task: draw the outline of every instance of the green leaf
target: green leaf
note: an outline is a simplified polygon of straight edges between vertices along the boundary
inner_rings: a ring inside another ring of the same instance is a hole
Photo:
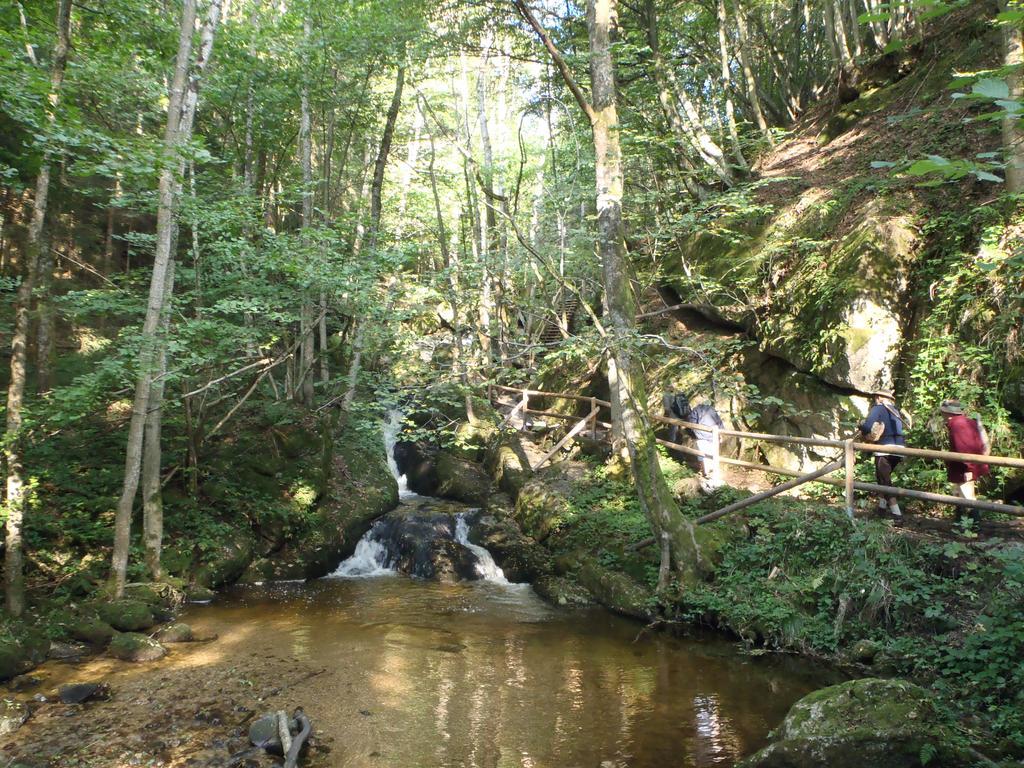
[[[887,161],[872,161],[870,165],[871,169],[878,169],[895,167],[898,163]]]
[[[994,99],[1000,99],[1004,100],[1009,99],[1010,95],[1009,88],[1005,80],[993,78],[988,78],[977,81],[972,88],[972,93],[979,96]]]
[[[1003,179],[989,172],[982,170],[975,170],[972,172],[979,180],[999,183],[1003,183]]]

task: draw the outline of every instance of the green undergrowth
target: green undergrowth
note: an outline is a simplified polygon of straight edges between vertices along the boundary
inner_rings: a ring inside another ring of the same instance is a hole
[[[746,512],[748,535],[727,545],[716,578],[680,596],[675,607],[682,620],[711,623],[734,632],[754,648],[787,650],[871,665],[873,674],[907,676],[933,688],[976,742],[991,744],[1004,754],[1024,755],[1024,666],[1024,549],[1018,546],[920,542],[882,522],[858,520],[854,524],[841,512],[815,504],[786,500],[758,504]]]

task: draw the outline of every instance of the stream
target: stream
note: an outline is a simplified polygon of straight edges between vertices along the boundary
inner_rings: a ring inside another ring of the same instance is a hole
[[[188,606],[181,617],[201,636],[219,635],[214,642],[175,645],[167,658],[150,664],[127,665],[102,657],[74,666],[49,663],[44,671],[47,687],[71,680],[105,679],[116,693],[112,702],[91,704],[86,711],[50,706],[18,733],[15,754],[46,756],[50,765],[250,765],[226,760],[248,746],[239,732],[250,718],[264,711],[302,706],[312,721],[317,745],[304,765],[320,768],[626,768],[697,768],[731,766],[760,747],[794,701],[822,684],[822,670],[785,656],[745,656],[734,643],[717,636],[674,638],[598,609],[564,610],[546,605],[528,585],[510,584],[486,551],[467,540],[469,508],[415,495],[403,487],[399,510],[380,521],[332,576],[306,583],[274,583],[228,589],[211,604]],[[389,519],[441,517],[450,548],[466,547],[470,579],[436,582],[398,573]],[[162,755],[157,762],[126,761],[127,749],[117,738],[141,753]],[[65,762],[85,744],[100,759]],[[388,428],[389,454],[398,430]]]

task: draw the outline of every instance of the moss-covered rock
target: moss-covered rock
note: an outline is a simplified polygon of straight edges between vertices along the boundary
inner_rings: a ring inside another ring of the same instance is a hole
[[[499,488],[514,499],[519,495],[523,486],[532,474],[530,463],[517,435],[508,433],[496,433],[491,441],[485,454],[484,465]]]
[[[46,660],[50,644],[49,639],[42,633],[22,625],[16,625],[13,630],[14,634],[4,637],[0,637],[0,680],[5,680],[26,673]]]
[[[153,661],[162,658],[167,654],[167,650],[156,640],[142,634],[127,632],[118,634],[111,640],[108,651],[115,657],[124,661],[139,662]]]
[[[100,620],[121,632],[135,632],[153,627],[156,622],[151,606],[142,601],[129,599],[122,599],[98,604],[96,609]]]
[[[617,613],[646,621],[652,618],[655,603],[651,592],[625,574],[603,567],[591,558],[582,558],[576,574],[579,582],[600,604]]]
[[[253,558],[256,546],[255,538],[250,531],[232,530],[219,544],[199,557],[199,564],[194,573],[194,582],[208,588],[215,588],[234,582],[242,574]]]
[[[475,506],[481,506],[485,504],[489,496],[495,491],[490,478],[480,465],[443,450],[438,452],[436,459],[437,494],[444,498],[451,499]]]
[[[570,498],[575,480],[574,468],[567,464],[562,463],[547,467],[535,474],[524,483],[516,499],[514,512],[516,520],[526,534],[541,542],[563,523],[570,518],[572,513]]]
[[[741,764],[745,768],[860,768],[871,765],[880,768],[917,768],[926,764],[938,768],[948,768],[973,764],[971,756],[953,744],[953,730],[937,711],[931,695],[923,689],[906,681],[868,678],[850,681],[814,692],[795,703],[782,724],[773,734],[774,742]]]
[[[194,638],[194,634],[191,626],[186,623],[180,622],[176,622],[161,627],[155,635],[155,639],[161,643],[178,643],[191,642]]]
[[[551,572],[553,568],[550,555],[534,541],[525,536],[507,515],[497,516],[492,513],[480,518],[470,529],[470,540],[488,550],[509,581],[517,583],[534,582],[540,577]]]

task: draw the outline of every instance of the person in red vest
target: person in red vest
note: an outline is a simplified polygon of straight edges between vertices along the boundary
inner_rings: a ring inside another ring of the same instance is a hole
[[[965,416],[962,404],[956,400],[943,400],[939,409],[945,421],[949,435],[950,447],[953,452],[973,454],[986,454],[988,449],[978,421]],[[976,499],[975,481],[991,472],[988,464],[974,462],[946,461],[948,479],[953,486],[953,494],[966,499]],[[976,510],[971,510],[971,516],[976,522],[981,514]]]

